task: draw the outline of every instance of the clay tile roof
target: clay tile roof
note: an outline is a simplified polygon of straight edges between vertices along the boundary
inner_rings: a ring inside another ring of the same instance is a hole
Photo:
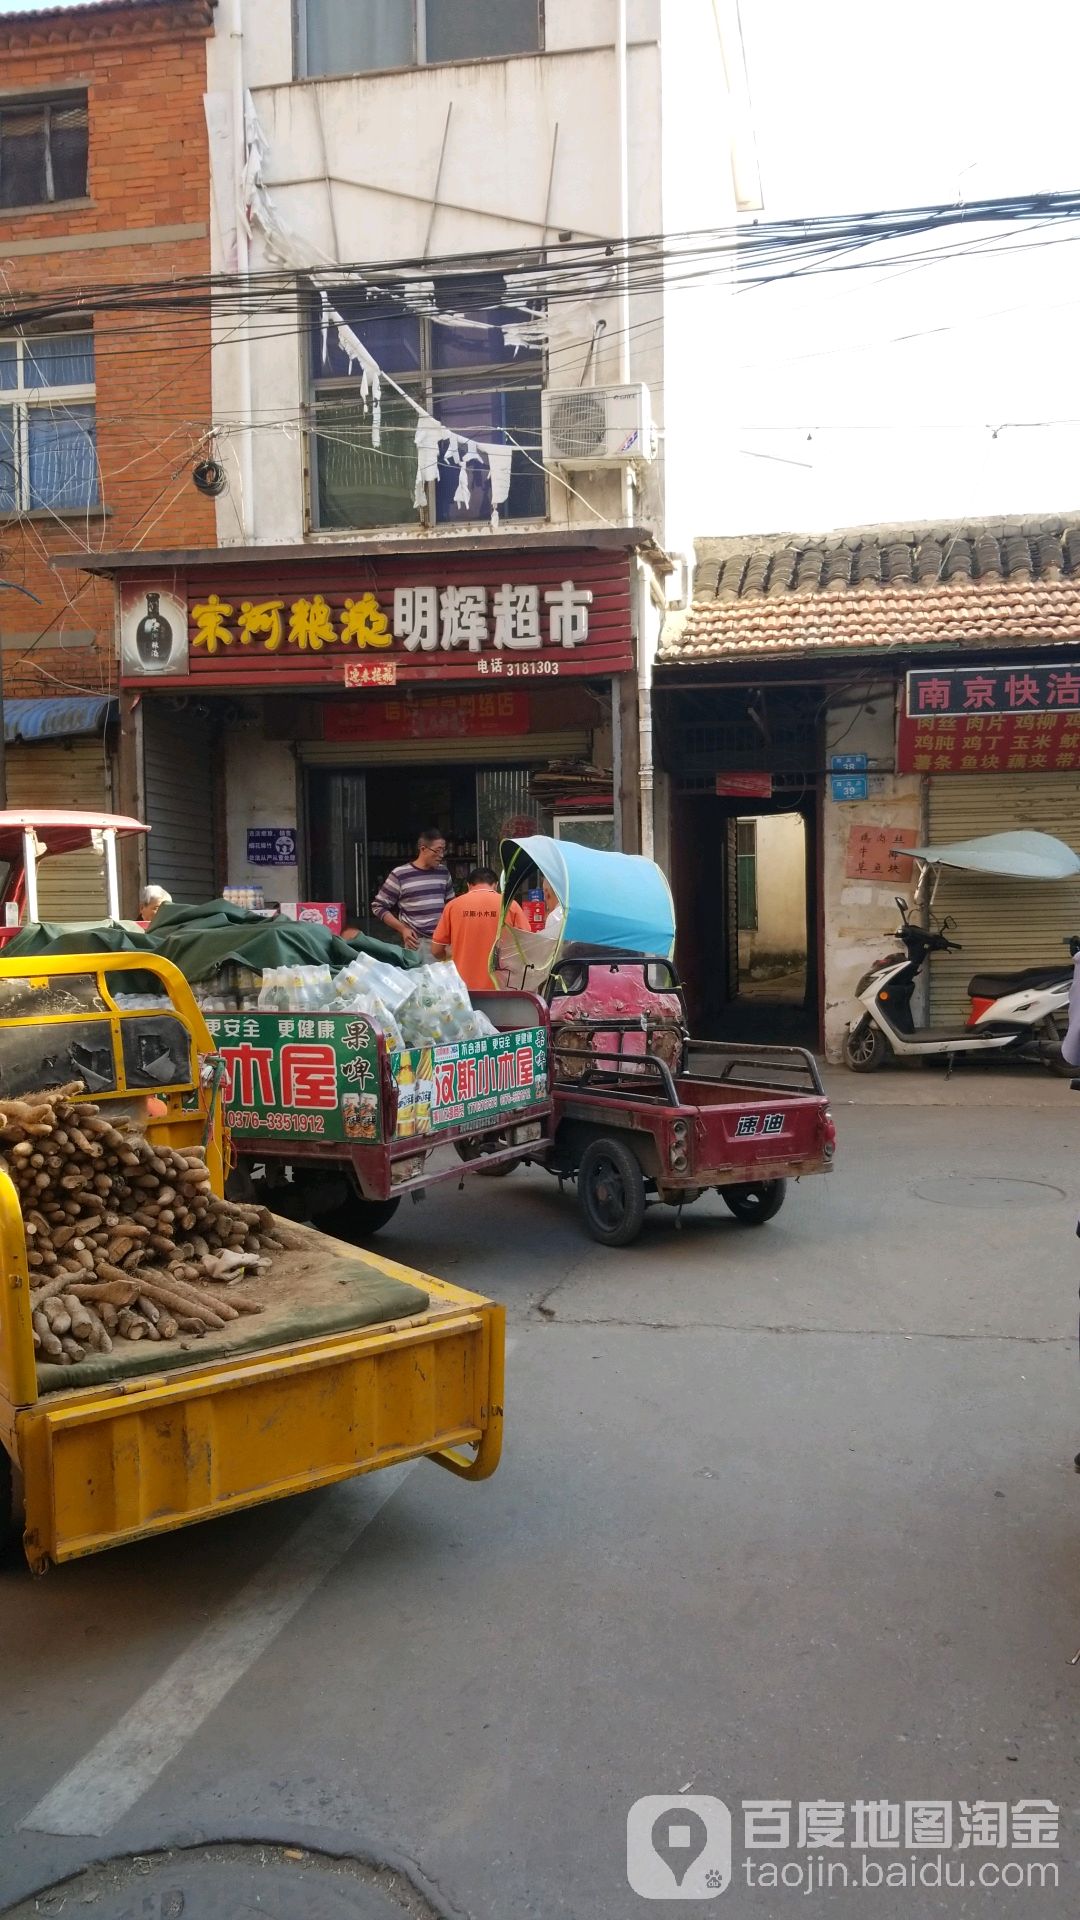
[[[855,649],[992,644],[1036,645],[1080,640],[1080,515],[844,529],[817,536],[788,534],[698,541],[694,600],[688,609],[668,616],[658,657],[661,663],[721,659],[749,651],[772,655]]]
[[[42,6],[11,13],[0,0],[0,51],[26,50],[30,47],[54,47],[63,43],[96,42],[147,31],[164,37],[201,30],[204,34],[211,28],[217,0],[76,0],[76,4]]]
[[[30,23],[63,15],[77,24],[80,15],[93,14],[116,10],[133,11],[161,4],[161,0],[68,0],[68,4],[19,9],[17,16],[12,13],[11,18]],[[9,10],[0,4],[0,16],[7,18]]]

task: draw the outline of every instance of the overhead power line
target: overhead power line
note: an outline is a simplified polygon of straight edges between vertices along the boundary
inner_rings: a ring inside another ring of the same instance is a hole
[[[295,270],[276,267],[247,274],[199,275],[124,283],[96,282],[13,295],[6,304],[5,323],[12,327],[85,314],[169,312],[227,320],[272,313],[310,317],[312,279],[372,318],[425,311],[423,289],[438,286],[438,310],[467,313],[493,307],[518,307],[523,315],[551,302],[602,299],[624,288],[639,296],[726,278],[742,292],[787,279],[881,267],[876,250],[888,245],[891,265],[960,258],[977,248],[981,255],[1049,243],[1050,231],[1078,220],[1080,190],[949,204],[641,235],[602,244],[589,240],[546,249],[495,249],[424,259],[405,257],[312,268],[301,285]],[[1001,246],[988,246],[987,227],[1002,229]]]

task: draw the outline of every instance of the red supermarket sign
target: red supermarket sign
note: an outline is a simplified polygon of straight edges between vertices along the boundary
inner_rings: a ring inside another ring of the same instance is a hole
[[[512,551],[360,558],[336,556],[330,548],[288,564],[237,560],[156,581],[127,579],[121,583],[121,668],[125,685],[280,688],[317,686],[388,687],[414,682],[473,681],[499,684],[624,673],[633,667],[630,560],[620,550],[527,548]]]
[[[400,739],[426,740],[527,734],[530,729],[530,700],[527,692],[486,691],[412,695],[397,699],[325,703],[323,710],[323,736],[326,741],[343,742]]]

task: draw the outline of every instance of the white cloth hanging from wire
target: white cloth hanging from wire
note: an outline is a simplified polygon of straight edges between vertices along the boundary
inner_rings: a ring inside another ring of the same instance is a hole
[[[348,361],[350,375],[355,362],[361,366],[360,398],[367,414],[369,389],[371,397],[371,434],[372,446],[377,449],[381,446],[381,370],[374,357],[339,313],[331,307],[331,317],[336,324],[338,344]]]
[[[241,217],[249,234],[258,231],[268,252],[309,279],[320,299],[323,363],[327,364],[329,328],[335,327],[338,344],[352,372],[354,364],[361,368],[360,395],[366,413],[370,393],[372,447],[381,447],[381,386],[385,383],[418,414],[415,435],[417,462],[413,501],[418,511],[426,505],[428,485],[437,481],[440,447],[446,442],[448,460],[460,468],[454,503],[464,510],[470,505],[469,461],[486,460],[490,479],[492,528],[497,528],[511,488],[512,447],[469,440],[441,424],[384,370],[329,298],[320,282],[336,264],[311,243],[300,239],[282,219],[265,186],[263,174],[269,149],[250,92],[245,94],[245,159],[240,181]],[[462,315],[428,316],[449,323],[484,327],[490,323],[466,321]]]

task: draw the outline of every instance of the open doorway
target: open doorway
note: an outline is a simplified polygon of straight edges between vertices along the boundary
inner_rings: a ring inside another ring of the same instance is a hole
[[[370,914],[371,902],[392,868],[414,857],[418,834],[432,826],[446,837],[447,863],[458,892],[464,891],[469,871],[477,864],[498,865],[501,839],[539,831],[543,819],[531,796],[529,766],[371,764],[363,769],[309,769],[305,801],[308,882],[314,899],[343,900],[348,920],[382,939],[387,929]]]
[[[750,813],[745,800],[699,792],[676,794],[672,849],[672,878],[677,920],[676,961],[684,984],[692,1029],[706,1038],[815,1046],[819,1043],[817,792],[801,784],[797,797],[780,797]]]
[[[736,823],[738,972],[737,998],[781,1007],[802,1007],[806,998],[808,950],[806,880],[806,826],[800,812],[741,816]]]

